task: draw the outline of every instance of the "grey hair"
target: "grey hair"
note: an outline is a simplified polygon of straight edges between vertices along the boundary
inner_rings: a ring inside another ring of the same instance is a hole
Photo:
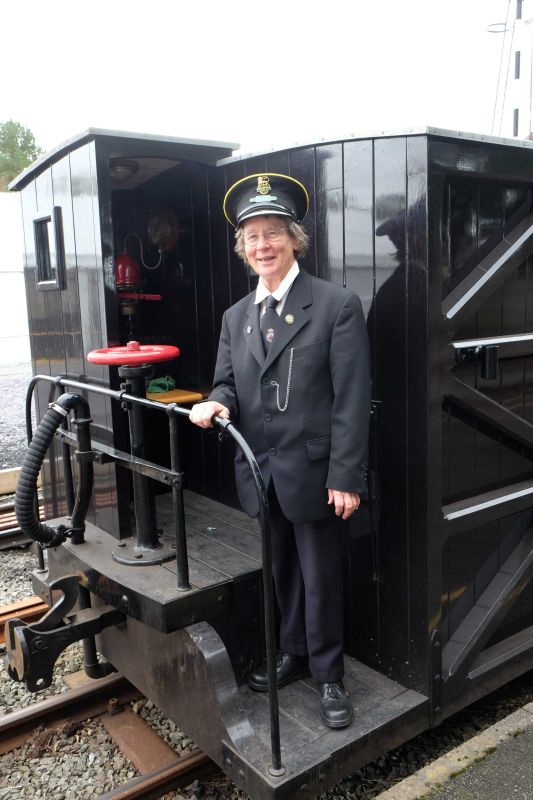
[[[309,244],[309,237],[302,225],[289,218],[287,224],[288,233],[295,239],[296,243],[294,250],[295,256],[303,257],[307,251]],[[236,229],[235,236],[235,253],[247,264],[249,263],[246,257],[244,239],[244,228],[241,226]]]

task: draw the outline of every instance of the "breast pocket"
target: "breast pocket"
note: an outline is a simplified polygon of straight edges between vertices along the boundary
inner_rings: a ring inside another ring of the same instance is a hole
[[[295,347],[293,353],[293,357],[294,359],[312,356],[317,356],[322,354],[324,350],[323,343],[320,341],[318,341],[313,343],[299,347]]]

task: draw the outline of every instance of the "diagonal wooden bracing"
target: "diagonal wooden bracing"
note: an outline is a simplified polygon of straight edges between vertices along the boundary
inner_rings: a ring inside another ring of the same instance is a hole
[[[442,665],[443,680],[447,681],[458,673],[465,673],[495,632],[502,621],[533,576],[533,525],[526,532],[470,610],[453,632],[443,650]]]
[[[459,532],[473,529],[497,516],[501,516],[519,512],[533,506],[533,478],[531,478],[474,495],[456,502],[447,504],[442,507],[443,517],[446,523],[443,533],[444,539]],[[495,436],[503,435],[517,444],[531,449],[533,454],[533,425],[477,390],[450,375],[446,397],[447,401],[457,408],[467,412],[472,418],[486,424]]]
[[[442,311],[447,328],[457,331],[465,321],[473,315],[488,297],[502,285],[513,271],[533,252],[533,214],[529,214],[515,226],[491,252],[475,266],[463,280],[451,291],[442,302]]]
[[[488,397],[481,392],[466,384],[451,375],[446,393],[447,400],[498,431],[520,444],[533,449],[533,425]]]

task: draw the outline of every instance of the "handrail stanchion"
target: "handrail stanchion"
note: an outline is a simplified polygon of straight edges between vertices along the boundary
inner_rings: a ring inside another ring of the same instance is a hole
[[[181,462],[179,446],[178,418],[174,412],[177,404],[169,404],[167,408],[169,427],[171,468],[175,473],[179,473],[179,478],[174,478],[172,485],[173,508],[175,523],[176,561],[177,573],[177,587],[179,591],[187,591],[191,588],[189,579],[185,515],[184,509],[183,490],[181,475]]]
[[[145,477],[137,473],[133,473],[132,477],[133,487],[133,497],[137,537],[137,549],[141,555],[146,551],[154,553],[160,546],[156,525],[152,510],[152,502],[149,484]],[[118,368],[118,376],[124,379],[126,391],[137,397],[145,397],[145,380],[153,375],[153,367],[149,365],[143,365],[135,366],[123,365]],[[142,412],[140,406],[131,403],[127,408],[130,439],[131,456],[144,458],[145,452]]]
[[[33,394],[35,387],[42,376],[35,376],[30,382],[26,393],[25,408],[25,417],[27,444],[28,448],[31,443],[33,436],[32,423],[31,418]],[[40,543],[36,543],[35,549],[37,560],[37,570],[42,573],[46,572],[46,567],[43,548]],[[36,519],[39,519],[39,505],[37,491],[35,494],[34,506]]]
[[[259,502],[259,518],[261,530],[263,568],[262,569],[265,613],[264,614],[265,639],[267,662],[268,688],[270,711],[272,763],[268,770],[271,775],[279,777],[285,774],[285,769],[281,761],[278,691],[276,669],[276,648],[271,541],[269,505],[264,480],[254,455],[246,441],[230,421],[216,416],[213,420],[222,428],[228,431],[237,444],[241,447],[251,470]]]

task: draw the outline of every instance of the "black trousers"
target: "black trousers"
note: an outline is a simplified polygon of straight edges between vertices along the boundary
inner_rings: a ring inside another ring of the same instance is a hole
[[[271,521],[273,571],[276,595],[281,614],[280,645],[282,651],[294,655],[308,655],[311,674],[318,682],[331,682],[340,680],[344,675],[343,652],[343,560],[346,526],[340,518],[335,517],[294,525],[283,515],[271,480],[268,493]]]

